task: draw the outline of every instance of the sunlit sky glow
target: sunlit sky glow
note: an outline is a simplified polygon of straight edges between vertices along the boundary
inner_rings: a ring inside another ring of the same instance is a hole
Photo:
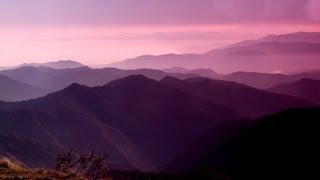
[[[73,59],[91,65],[101,65],[131,57],[147,54],[180,53],[200,53],[214,48],[218,48],[241,40],[257,38],[269,34],[277,34],[301,31],[320,31],[320,0],[201,0],[197,1],[193,0],[30,0],[26,1],[16,0],[0,1],[0,66],[14,65],[26,62],[44,62],[65,59]]]

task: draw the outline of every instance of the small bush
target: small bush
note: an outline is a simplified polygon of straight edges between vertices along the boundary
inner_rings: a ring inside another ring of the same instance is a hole
[[[69,174],[70,176],[74,176],[78,175],[86,177],[90,179],[99,179],[107,176],[111,169],[110,167],[105,165],[105,160],[109,157],[105,154],[98,154],[93,151],[89,153],[84,153],[79,155],[77,154],[77,150],[73,149],[70,150],[70,151],[65,154],[59,154],[56,161],[56,165],[55,169],[56,171]]]

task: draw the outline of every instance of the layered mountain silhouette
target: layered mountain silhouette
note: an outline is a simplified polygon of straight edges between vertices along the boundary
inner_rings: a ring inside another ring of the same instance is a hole
[[[304,175],[299,179],[311,179],[305,177],[319,171],[312,168],[319,150],[318,145],[320,110],[320,71],[319,59],[320,55],[320,33],[301,33],[271,35],[255,40],[248,40],[219,49],[215,49],[203,54],[168,54],[156,56],[146,55],[112,64],[102,69],[94,69],[73,61],[65,61],[25,64],[0,70],[0,157],[4,156],[15,160],[19,160],[30,167],[53,167],[58,153],[65,152],[71,148],[76,148],[80,153],[94,150],[99,153],[107,153],[110,157],[107,162],[114,169],[135,169],[152,172],[157,171],[194,172],[193,169],[203,169],[220,173],[234,179],[291,179]]]
[[[270,73],[275,71],[292,72],[299,70],[305,71],[317,69],[320,69],[319,63],[317,63],[320,55],[320,33],[291,33],[293,34],[272,35],[256,40],[250,40],[234,44],[221,49],[217,49],[211,50],[203,54],[168,54],[156,56],[147,55],[125,60],[121,62],[113,63],[107,66],[125,69],[154,68],[152,69],[169,69],[175,67],[180,67],[188,69],[197,69],[210,68],[215,70],[219,70],[219,73],[228,74],[239,71],[256,72]]]
[[[281,84],[294,82],[303,79],[320,79],[320,72],[316,71],[314,72],[309,72],[297,74],[289,75],[282,74],[280,73],[272,74],[268,73],[250,72],[237,72],[223,76],[218,79],[220,79],[228,81],[236,82],[260,89],[267,89]]]
[[[35,85],[43,88],[50,89],[53,91],[62,89],[74,83],[76,83],[92,87],[97,86],[101,86],[106,84],[111,81],[131,75],[141,74],[152,79],[159,80],[167,76],[172,76],[183,79],[200,76],[196,74],[165,73],[159,70],[146,69],[130,70],[122,70],[114,68],[94,69],[87,67],[74,68],[62,69],[54,69],[46,67],[28,67],[30,66],[11,70],[0,71],[0,73],[9,77],[16,80],[26,83]]]
[[[47,89],[42,88],[27,84],[20,82],[17,81],[3,75],[0,75],[0,100],[7,101],[19,101],[26,100],[39,97],[42,96],[47,95],[50,91]]]
[[[320,108],[307,108],[305,109],[291,109],[272,115],[267,116],[254,122],[248,123],[226,123],[219,129],[213,129],[202,135],[187,147],[183,155],[179,156],[169,164],[162,168],[169,169],[184,169],[192,167],[205,166],[213,168],[227,175],[233,179],[284,179],[299,178],[306,179],[318,177],[318,172],[313,165],[318,161],[314,158],[318,155],[319,145],[317,138],[319,135],[318,127],[319,128]],[[220,134],[226,131],[237,132],[225,141],[217,144],[217,139],[219,143],[219,137],[229,137]]]
[[[290,83],[282,84],[276,86],[268,89],[269,91],[278,93],[291,95],[303,99],[319,104],[320,104],[320,80],[308,79],[303,79],[298,81]]]
[[[156,169],[172,159],[197,137],[211,129],[238,118],[276,112],[291,107],[309,106],[313,105],[301,100],[289,96],[270,93],[234,83],[212,80],[204,78],[189,79],[184,81],[174,78],[166,78],[159,82],[140,75],[136,75],[110,82],[104,86],[92,88],[78,84],[74,84],[62,90],[39,99],[14,103],[8,103],[0,102],[0,132],[7,134],[14,133],[18,136],[36,140],[42,143],[49,143],[61,149],[77,148],[83,151],[94,149],[108,153],[110,157],[110,163],[117,168],[135,168],[147,170]],[[250,112],[248,108],[253,108]]]

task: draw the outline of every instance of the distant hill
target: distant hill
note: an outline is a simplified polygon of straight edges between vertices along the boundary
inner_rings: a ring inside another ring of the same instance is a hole
[[[37,87],[35,86],[16,81],[3,75],[0,75],[0,100],[5,101],[18,101],[27,100],[43,96],[49,93],[50,91],[46,89]]]
[[[290,83],[281,84],[274,87],[272,87],[268,89],[269,91],[284,94],[286,94],[301,98],[315,103],[320,104],[320,80],[308,79],[303,79],[298,81]]]
[[[294,82],[303,79],[315,79],[320,80],[320,73],[319,71],[315,71],[313,72],[309,72],[297,74],[289,75],[278,73],[273,74],[269,73],[249,72],[237,72],[220,77],[219,79],[229,81],[235,82],[243,84],[260,89],[267,89],[281,84]]]
[[[62,60],[54,62],[40,63],[25,63],[17,66],[7,67],[0,67],[0,70],[6,70],[15,69],[28,66],[37,67],[47,67],[55,69],[59,69],[76,68],[83,67],[84,65],[78,62],[70,60]]]
[[[218,78],[222,77],[223,75],[216,72],[211,69],[196,69],[190,70],[183,68],[179,67],[175,67],[173,68],[165,69],[162,71],[169,73],[175,73],[192,74],[197,74],[203,77],[207,77],[215,79]]]
[[[301,54],[299,55],[307,54],[305,55],[312,54],[319,54],[320,52],[320,43],[300,42],[282,42],[274,41],[272,42],[259,42],[251,45],[238,47],[226,48],[222,50],[216,50],[206,53],[208,54],[212,54],[212,55],[216,54],[231,55],[251,55],[280,54]]]
[[[2,74],[11,78],[15,80],[29,84],[35,85],[40,87],[44,87],[41,84],[42,81],[45,81],[50,78],[72,71],[76,71],[86,69],[89,67],[74,68],[70,69],[56,69],[40,66],[42,67],[24,66],[26,67],[21,67],[16,69],[0,71],[0,74]]]
[[[230,45],[225,48],[235,48],[244,47],[256,44],[256,43],[267,42],[301,42],[316,43],[320,43],[320,32],[295,32],[297,33],[292,33],[276,35],[269,35],[259,39],[255,40],[247,40],[231,45]]]
[[[238,113],[244,115],[241,117],[248,117],[255,118],[271,113],[280,111],[288,108],[289,107],[302,107],[311,106],[313,105],[297,98],[289,96],[285,96],[278,94],[271,93],[266,91],[256,89],[251,87],[236,83],[216,80],[205,78],[193,78],[182,81],[171,77],[168,77],[160,81],[160,82],[166,85],[180,89],[197,95],[203,97],[207,98],[215,102],[237,110]]]
[[[61,60],[56,62],[40,63],[26,63],[20,66],[25,66],[42,67],[40,66],[49,67],[55,69],[59,69],[76,68],[83,67],[84,65],[78,62],[70,60]]]
[[[265,89],[283,83],[294,81],[297,78],[288,75],[282,74],[259,73],[257,73],[259,72],[237,72],[230,74],[226,75],[220,79],[222,79],[228,81],[236,82],[260,89]]]
[[[307,108],[305,109],[291,109],[272,115],[267,116],[257,121],[240,125],[235,123],[223,126],[225,131],[237,129],[234,136],[217,145],[216,140],[221,136],[219,129],[213,129],[199,137],[185,150],[185,154],[178,157],[165,168],[169,169],[174,169],[207,166],[218,170],[233,179],[290,179],[294,178],[311,179],[319,176],[318,170],[314,168],[314,163],[318,163],[315,158],[318,155],[319,145],[318,141],[319,131],[320,108]]]

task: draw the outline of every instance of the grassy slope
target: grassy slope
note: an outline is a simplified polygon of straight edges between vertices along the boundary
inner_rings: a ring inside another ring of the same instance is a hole
[[[10,160],[6,158],[1,158],[0,161],[0,179],[75,179],[80,180],[85,178],[78,176],[70,176],[66,174],[56,172],[47,170],[45,169],[32,169],[24,167],[18,163]]]

